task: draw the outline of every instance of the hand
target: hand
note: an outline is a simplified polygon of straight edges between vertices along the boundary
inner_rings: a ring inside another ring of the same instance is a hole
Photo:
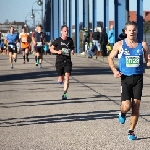
[[[56,54],[62,54],[62,50],[60,50],[56,52],[58,53]]]
[[[33,46],[36,46],[38,44],[35,42],[33,42]]]
[[[120,74],[122,73],[116,70],[115,72],[114,70],[114,77],[117,78],[121,77],[122,74]]]
[[[147,64],[148,68],[150,66],[150,62],[148,62]]]
[[[74,50],[72,50],[72,55],[74,55]]]

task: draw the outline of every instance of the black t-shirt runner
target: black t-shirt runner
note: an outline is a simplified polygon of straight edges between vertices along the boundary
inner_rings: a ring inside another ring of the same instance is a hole
[[[43,32],[37,33],[39,32],[35,32],[34,37],[36,41],[37,45],[35,47],[39,48],[44,46],[43,45],[44,43],[43,44],[44,36]]]
[[[56,54],[56,62],[58,62],[66,60],[70,60],[71,62],[71,51],[74,50],[74,43],[72,39],[73,38],[68,37],[66,38],[68,39],[64,40],[60,37],[58,38],[52,42],[52,44],[55,48],[56,51],[62,50],[62,54]]]

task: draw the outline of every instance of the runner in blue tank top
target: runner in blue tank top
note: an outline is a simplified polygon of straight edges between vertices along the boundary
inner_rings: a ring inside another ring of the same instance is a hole
[[[148,46],[146,42],[138,42],[136,36],[137,38],[137,26],[135,22],[127,22],[125,26],[125,33],[127,34],[127,38],[124,40],[115,43],[115,44],[111,53],[108,58],[109,65],[114,74],[114,77],[118,78],[121,77],[121,102],[122,100],[121,107],[121,113],[119,113],[119,123],[124,124],[126,119],[126,115],[129,110],[132,109],[132,111],[130,119],[130,127],[128,133],[128,139],[131,140],[136,140],[137,138],[134,133],[134,130],[138,120],[139,114],[140,101],[141,101],[143,85],[143,75],[144,71],[143,64],[143,57],[144,57],[147,64],[149,66],[148,58],[149,50]],[[119,63],[119,71],[115,68],[113,60],[118,53]]]
[[[14,28],[12,25],[10,28],[10,33],[8,33],[8,35],[6,37],[7,44],[8,46],[9,56],[9,60],[11,64],[11,69],[13,69],[13,61],[12,57],[14,57],[14,62],[18,61],[17,60],[17,49],[16,44],[18,40],[19,42],[19,38],[18,34],[14,33]]]

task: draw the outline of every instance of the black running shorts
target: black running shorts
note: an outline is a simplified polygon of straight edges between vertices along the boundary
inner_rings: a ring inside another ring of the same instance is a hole
[[[8,46],[8,51],[12,53],[17,53],[17,47],[15,45],[14,47]]]
[[[66,73],[70,73],[71,75],[72,69],[72,63],[69,59],[69,61],[67,60],[62,61],[56,62],[56,66],[55,64],[56,68],[56,70],[58,74],[58,76],[61,76],[65,74]]]
[[[43,53],[43,47],[36,47],[36,52],[39,53]]]
[[[121,78],[121,101],[124,101],[134,99],[141,100],[143,87],[143,74],[139,74],[130,76],[122,75]]]
[[[24,50],[29,49],[29,47],[25,48],[21,48],[22,51],[26,51]]]

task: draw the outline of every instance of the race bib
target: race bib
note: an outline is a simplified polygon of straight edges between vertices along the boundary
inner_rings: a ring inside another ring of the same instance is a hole
[[[23,37],[22,40],[22,42],[27,42],[27,38],[25,37]]]
[[[16,47],[13,45],[9,45],[12,49]]]
[[[70,53],[70,49],[64,48],[62,48],[62,55],[70,56],[69,55]]]
[[[42,42],[37,42],[37,46],[42,46]]]
[[[126,56],[126,67],[139,67],[140,59],[140,57],[138,56]]]

